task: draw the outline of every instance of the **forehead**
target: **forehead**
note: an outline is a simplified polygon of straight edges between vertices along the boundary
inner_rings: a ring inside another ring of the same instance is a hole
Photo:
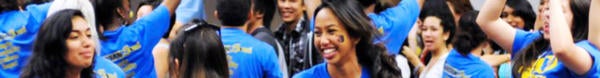
[[[88,25],[87,21],[84,20],[83,17],[79,16],[75,16],[72,18],[73,30],[84,30],[89,28],[89,23]]]
[[[339,24],[338,16],[337,18],[334,13],[328,8],[323,8],[322,10],[318,12],[315,18],[315,25],[316,27],[328,25],[335,24]]]
[[[438,18],[433,16],[428,16],[424,19],[423,24],[423,26],[440,26],[441,24],[441,19]]]

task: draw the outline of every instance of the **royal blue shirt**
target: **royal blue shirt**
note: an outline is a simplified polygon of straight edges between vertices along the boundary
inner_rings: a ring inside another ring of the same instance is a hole
[[[230,72],[230,77],[235,78],[264,78],[262,77],[271,78],[281,78],[282,74],[280,70],[278,60],[273,47],[266,43],[259,40],[239,29],[235,28],[221,28],[221,37],[225,48],[227,52],[228,64]]]
[[[529,32],[523,30],[517,29],[513,43],[512,47],[512,51],[511,56],[513,57],[522,49],[526,47],[530,44],[533,43],[536,39],[541,38],[542,38],[542,33],[541,31]]]
[[[493,78],[495,77],[493,68],[478,57],[471,54],[465,55],[460,54],[459,52],[454,49],[450,51],[450,53],[447,58],[444,66],[444,70],[443,77],[446,78],[446,77],[453,78]]]
[[[44,4],[34,5],[30,5],[26,7],[25,11],[20,11],[16,10],[10,11],[5,11],[0,13],[0,73],[0,77],[15,78],[19,77],[20,72],[26,65],[27,61],[31,55],[31,53],[36,34],[38,31],[41,25],[45,19],[49,8],[52,3],[46,3]]]
[[[577,75],[573,72],[568,69],[557,57],[555,57],[551,49],[548,49],[539,56],[531,56],[534,57],[538,57],[533,63],[531,67],[525,68],[520,68],[525,71],[519,73],[522,75],[519,77],[535,77],[558,78],[596,78],[600,77],[600,73],[598,71],[600,68],[598,65],[600,62],[597,58],[600,58],[600,51],[587,41],[580,41],[575,45],[585,49],[591,56],[593,61],[593,65],[590,69],[587,74],[583,75]],[[517,30],[514,41],[513,46],[513,50],[512,57],[522,49],[531,44],[535,39],[542,38],[542,32],[528,32],[521,30]]]
[[[142,78],[156,78],[156,74],[152,52],[153,47],[158,43],[164,33],[168,30],[169,24],[170,15],[168,10],[163,4],[155,9],[152,13],[147,16],[143,17],[132,24],[128,26],[122,26],[115,30],[106,30],[103,34],[106,39],[100,41],[102,47],[101,51],[101,55],[119,65],[127,75],[127,77]]]
[[[176,12],[175,10],[176,16],[176,20],[177,20],[182,23],[185,24],[193,19],[203,19],[205,18],[203,0],[181,0],[181,2],[179,6],[178,5]]]
[[[527,68],[523,68],[524,70],[525,71],[521,73],[521,77],[533,77],[554,78],[599,78],[600,76],[600,72],[598,72],[600,69],[600,60],[597,58],[600,58],[600,51],[592,44],[588,41],[581,41],[577,43],[576,42],[576,46],[583,48],[589,53],[593,61],[592,66],[590,69],[586,74],[582,75],[578,75],[574,72],[568,69],[558,58],[554,56],[553,52],[549,51],[545,51],[544,53],[540,55],[538,59],[533,62],[535,62],[531,67]]]
[[[331,78],[328,72],[327,68],[327,64],[326,63],[322,63],[317,65],[316,65],[309,69],[303,71],[293,76],[293,78]],[[370,72],[367,67],[362,67],[361,72],[361,78],[370,78]]]
[[[115,64],[111,61],[103,57],[100,57],[98,54],[96,57],[95,55],[94,67],[93,72],[94,70],[95,76],[97,78],[125,78],[125,74],[119,66]]]
[[[408,37],[408,34],[416,21],[420,13],[420,9],[419,5],[416,0],[402,0],[397,6],[390,8],[387,9],[379,13],[372,13],[368,14],[378,31],[383,34],[376,42],[377,43],[381,42],[385,43],[385,45],[388,51],[388,54],[399,54],[400,51],[405,39]]]

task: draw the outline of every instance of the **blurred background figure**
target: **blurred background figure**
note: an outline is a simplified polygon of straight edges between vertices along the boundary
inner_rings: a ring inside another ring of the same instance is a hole
[[[111,60],[120,66],[127,75],[125,77],[145,77],[154,78],[157,76],[152,53],[153,48],[168,30],[171,23],[169,21],[175,10],[179,4],[180,0],[166,0],[162,2],[160,6],[156,7],[153,12],[133,22],[129,22],[133,20],[130,13],[130,7],[129,0],[95,0],[95,12],[99,25],[97,25],[98,31],[100,35],[100,43],[102,47],[100,55]]]
[[[484,49],[486,45],[486,38],[485,34],[481,30],[475,21],[477,17],[477,11],[472,11],[470,12],[466,12],[461,15],[457,29],[454,41],[452,42],[453,47],[450,51],[445,63],[443,76],[446,77],[460,78],[461,77],[485,78],[493,78],[497,76],[495,76],[493,68],[483,60],[479,58],[482,56],[476,54],[481,54],[485,51]]]
[[[527,31],[529,31],[533,29],[536,17],[536,15],[531,5],[528,1],[524,0],[507,0],[506,4],[500,17],[509,24],[515,28],[521,29]]]
[[[422,53],[423,62],[426,66],[422,69],[424,70],[420,73],[420,77],[426,77],[424,78],[435,77],[441,77],[443,73],[443,68],[446,63],[444,63],[452,47],[450,47],[453,38],[452,38],[455,32],[455,24],[453,16],[447,5],[445,1],[441,0],[428,0],[424,5],[423,10],[421,13],[420,18],[423,22],[420,28],[420,35],[423,40],[424,49]]]
[[[273,47],[274,48],[277,55],[278,61],[284,78],[285,78],[289,77],[287,63],[284,47],[279,40],[278,40],[270,29],[272,20],[276,10],[277,6],[276,7],[277,1],[278,0],[252,0],[252,6],[251,10],[252,14],[247,23],[248,27],[247,32],[253,36],[255,38],[267,43]]]
[[[48,10],[52,3],[42,2],[38,2],[42,4],[30,4],[25,2],[25,0],[1,0],[0,3],[0,59],[4,59],[0,63],[0,77],[9,77],[14,78],[19,77],[23,69],[26,65],[28,60],[32,53],[34,41],[37,33],[41,25],[46,18]]]
[[[316,51],[312,43],[311,43],[313,38],[310,26],[310,22],[306,13],[307,7],[305,1],[301,0],[277,0],[277,4],[278,12],[283,22],[276,31],[274,35],[279,40],[280,40],[283,47],[288,67],[289,74],[295,74],[301,71],[309,68],[319,63],[323,62],[323,58],[319,57],[320,55]]]
[[[215,16],[218,17],[222,24],[221,29],[221,39],[223,40],[222,44],[226,49],[227,53],[229,68],[230,74],[229,72],[230,77],[235,78],[245,77],[260,78],[281,78],[282,74],[275,50],[272,46],[255,38],[251,35],[247,33],[248,26],[246,25],[248,21],[253,16],[251,4],[252,6],[251,0],[220,0],[217,5],[217,10],[213,12]]]

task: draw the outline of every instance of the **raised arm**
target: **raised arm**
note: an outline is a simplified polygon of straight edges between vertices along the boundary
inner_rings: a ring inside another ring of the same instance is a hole
[[[512,48],[515,37],[516,31],[516,29],[512,28],[509,24],[504,21],[500,19],[501,12],[505,5],[506,0],[486,0],[486,1],[479,14],[476,21],[479,25],[482,30],[486,33],[486,35],[498,44],[504,49],[508,51],[513,51]]]
[[[589,23],[589,27],[588,40],[595,45],[599,45],[600,45],[600,22],[592,22],[592,20],[600,20],[600,16],[598,15],[590,15],[589,18],[590,22]],[[600,12],[600,1],[596,0],[592,0],[591,3],[590,9],[590,13],[588,14],[599,14]],[[598,48],[600,48],[599,46],[595,47]]]
[[[165,0],[161,3],[166,6],[169,11],[169,14],[172,15],[174,14],[176,9],[180,2],[180,0]]]
[[[565,19],[561,5],[560,0],[550,0],[550,14],[554,17],[550,17],[550,39],[551,47],[556,57],[570,70],[574,72],[578,75],[583,75],[589,71],[591,67],[593,62],[591,57],[587,51],[580,47],[576,46],[572,37],[571,32],[566,20]]]

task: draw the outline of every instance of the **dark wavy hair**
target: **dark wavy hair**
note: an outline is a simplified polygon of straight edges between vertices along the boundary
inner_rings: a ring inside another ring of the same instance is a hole
[[[66,41],[69,36],[71,32],[73,27],[72,22],[73,17],[77,16],[81,16],[83,17],[82,13],[78,10],[66,9],[68,10],[62,10],[53,15],[46,19],[38,33],[34,42],[33,50],[33,54],[27,64],[21,75],[21,78],[64,78],[66,74],[67,66],[69,66],[68,62],[65,59],[67,53],[68,47],[67,49]],[[82,70],[81,75],[82,78],[92,78],[94,74],[93,72],[94,62],[92,62],[91,66]]]
[[[457,31],[455,36],[455,40],[453,43],[454,49],[456,50],[463,55],[466,55],[471,53],[471,50],[475,49],[478,46],[486,40],[486,36],[479,26],[476,22],[477,14],[478,16],[478,11],[472,11],[468,12],[465,12],[461,17],[459,21],[458,31]]]
[[[329,8],[338,18],[350,35],[350,37],[357,38],[361,39],[356,46],[356,54],[359,64],[371,70],[370,74],[372,78],[396,78],[400,77],[400,71],[395,62],[393,58],[387,54],[385,47],[381,43],[375,44],[372,42],[382,34],[380,32],[379,34],[371,23],[369,18],[364,13],[361,6],[354,6],[359,3],[357,3],[353,0],[325,0],[317,9],[315,12],[315,17],[319,12],[325,8]]]
[[[176,39],[172,41],[172,42],[169,54],[169,58],[171,62],[169,65],[169,72],[179,72],[180,78],[192,78],[200,76],[198,73],[203,72],[205,78],[229,78],[229,71],[227,61],[225,48],[224,47],[217,32],[218,32],[219,28],[217,26],[208,24],[205,21],[194,20],[188,24],[184,25]],[[179,62],[179,68],[176,68],[172,61],[177,59]],[[175,69],[180,69],[176,71]]]
[[[506,2],[506,6],[507,6],[514,9],[513,15],[517,16],[522,18],[525,23],[523,30],[530,31],[528,30],[533,29],[536,18],[536,15],[531,5],[528,1],[524,0],[509,0]],[[506,17],[507,14],[502,13],[501,17]]]
[[[573,16],[571,28],[572,35],[575,42],[581,41],[582,40],[586,40],[588,36],[588,26],[590,2],[592,0],[570,0],[570,6]],[[539,37],[541,38],[536,39],[533,43],[528,45],[528,46],[521,50],[517,50],[520,52],[516,54],[514,65],[512,69],[513,76],[516,78],[519,78],[521,74],[518,73],[523,71],[525,70],[519,70],[519,68],[527,68],[532,66],[532,62],[537,59],[536,55],[537,56],[541,55],[544,51],[548,50],[550,45],[549,40],[543,39],[543,37]]]

